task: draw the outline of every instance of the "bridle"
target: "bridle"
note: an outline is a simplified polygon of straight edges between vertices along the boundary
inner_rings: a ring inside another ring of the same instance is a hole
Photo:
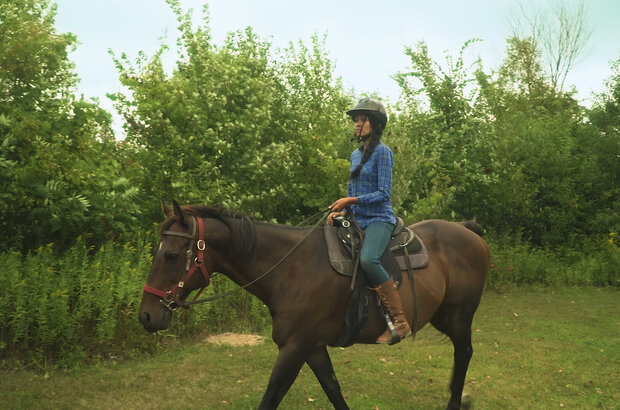
[[[167,230],[163,231],[162,235],[168,235],[182,237],[190,239],[190,245],[186,253],[186,274],[184,279],[180,281],[169,291],[163,291],[152,287],[146,284],[142,287],[145,292],[161,297],[160,302],[169,310],[172,312],[183,302],[179,299],[179,292],[196,271],[200,270],[205,281],[205,285],[200,290],[195,297],[195,301],[210,283],[210,276],[204,263],[204,253],[206,246],[204,238],[204,222],[202,218],[197,217],[193,217],[193,221],[192,234]],[[193,240],[196,240],[197,255],[192,264],[192,260],[194,244]],[[198,230],[198,236],[195,235]]]

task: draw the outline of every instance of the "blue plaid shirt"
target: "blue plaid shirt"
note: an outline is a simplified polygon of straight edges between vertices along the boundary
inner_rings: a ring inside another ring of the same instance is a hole
[[[382,221],[396,225],[396,218],[392,209],[391,196],[392,182],[393,154],[389,147],[380,142],[375,149],[357,177],[349,180],[348,187],[348,196],[357,198],[358,204],[350,206],[361,228],[365,229],[371,222]],[[351,153],[351,172],[361,163],[363,146]]]

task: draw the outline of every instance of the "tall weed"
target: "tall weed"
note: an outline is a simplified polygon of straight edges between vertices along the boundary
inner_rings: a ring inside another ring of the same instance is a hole
[[[620,286],[620,249],[615,243],[601,242],[595,245],[589,244],[580,248],[550,249],[535,248],[515,237],[488,240],[491,251],[491,267],[487,280],[487,288],[498,290],[512,287],[526,285],[557,286]]]
[[[170,329],[155,335],[147,333],[138,322],[137,313],[142,295],[142,286],[150,269],[153,238],[151,232],[135,238],[133,244],[106,243],[97,249],[90,249],[82,239],[78,239],[74,246],[61,253],[55,251],[51,244],[24,255],[14,252],[8,252],[1,255],[0,283],[5,284],[10,291],[9,295],[0,299],[0,358],[5,366],[44,366],[51,362],[64,367],[72,367],[87,358],[97,358],[130,356],[139,351],[153,351],[169,338],[194,336],[205,332],[226,331],[261,331],[269,324],[269,315],[265,306],[248,292],[240,291],[216,302],[194,306],[190,312],[180,309]],[[237,289],[238,285],[219,274],[201,296],[206,297]]]

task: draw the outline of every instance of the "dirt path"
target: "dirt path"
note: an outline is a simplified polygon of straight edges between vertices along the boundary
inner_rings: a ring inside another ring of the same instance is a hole
[[[265,337],[258,335],[249,334],[229,333],[231,332],[217,335],[213,335],[206,338],[205,341],[209,343],[220,344],[226,344],[234,346],[248,345],[253,346],[263,343]]]

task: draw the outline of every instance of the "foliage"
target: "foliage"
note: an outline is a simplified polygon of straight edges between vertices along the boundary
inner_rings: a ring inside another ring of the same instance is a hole
[[[107,243],[96,249],[89,248],[82,239],[62,253],[49,245],[23,255],[14,251],[0,254],[4,266],[0,271],[0,281],[10,290],[9,297],[0,299],[0,356],[5,366],[26,365],[71,367],[82,362],[112,355],[118,358],[130,356],[140,351],[154,351],[167,339],[191,337],[209,332],[235,331],[240,332],[262,332],[270,326],[269,311],[259,300],[243,290],[216,302],[199,305],[188,311],[180,309],[169,330],[152,335],[143,330],[136,317],[142,294],[142,287],[151,263],[153,233],[148,233],[133,236],[131,243],[119,244]],[[528,244],[514,238],[490,240],[493,265],[487,281],[489,289],[504,291],[517,286],[530,285],[561,286],[620,286],[617,267],[620,262],[620,253],[612,240],[583,252],[567,251],[563,253],[529,248]],[[237,285],[218,274],[201,296],[207,297],[238,289]]]
[[[11,291],[11,296],[2,299],[1,334],[2,356],[10,355],[30,363],[44,364],[48,359],[56,359],[67,364],[104,351],[119,350],[128,345],[140,345],[140,339],[136,336],[138,328],[134,315],[141,296],[140,284],[150,263],[149,252],[150,247],[144,242],[137,248],[129,244],[115,247],[111,244],[104,245],[90,256],[86,244],[80,240],[60,256],[51,244],[23,256],[15,252],[2,254],[3,267],[0,273],[0,279]]]
[[[7,51],[0,57],[3,87],[0,105],[0,212],[0,249],[30,250],[52,241],[60,248],[68,246],[80,234],[94,245],[146,228],[161,219],[158,201],[161,197],[174,198],[183,203],[201,203],[232,208],[265,220],[296,222],[326,206],[345,192],[349,153],[355,147],[346,140],[351,127],[343,113],[353,100],[333,73],[333,63],[325,50],[325,40],[313,35],[310,47],[300,41],[276,52],[250,28],[230,34],[222,46],[214,45],[209,32],[207,9],[203,26],[196,26],[175,0],[168,1],[179,22],[178,61],[173,73],[166,73],[161,62],[164,46],[151,57],[141,54],[134,63],[124,53],[114,58],[122,81],[129,91],[111,95],[126,121],[127,140],[116,143],[110,129],[110,116],[95,104],[74,97],[76,78],[66,54],[77,41],[71,34],[58,35],[53,28],[54,10],[44,1],[25,0],[3,5],[2,39]],[[411,222],[426,218],[465,219],[476,217],[491,233],[520,235],[535,246],[559,246],[581,234],[602,237],[618,230],[618,191],[617,68],[608,90],[591,110],[583,110],[569,93],[557,93],[543,67],[538,43],[530,39],[509,38],[504,63],[494,72],[486,73],[481,61],[465,62],[477,39],[466,42],[456,59],[448,55],[445,67],[432,60],[424,43],[405,49],[412,66],[395,77],[402,89],[402,97],[390,110],[392,114],[385,139],[395,152],[393,201],[397,212]]]
[[[177,2],[169,1],[177,16],[181,34],[179,63],[172,74],[164,73],[160,58],[165,46],[149,61],[144,56],[133,65],[123,54],[115,60],[124,85],[130,90],[131,95],[117,94],[112,96],[126,120],[127,142],[136,148],[141,175],[136,182],[142,197],[151,199],[149,217],[159,216],[154,198],[172,197],[180,201],[221,205],[254,214],[258,217],[286,222],[326,206],[339,196],[344,182],[333,184],[320,183],[330,175],[346,176],[346,163],[335,154],[342,153],[339,141],[343,139],[345,119],[341,114],[351,102],[344,94],[339,81],[333,79],[333,68],[318,37],[312,37],[312,50],[301,43],[297,46],[291,45],[278,59],[272,56],[270,44],[262,40],[249,28],[242,32],[231,33],[221,48],[211,43],[208,27],[193,28],[188,14],[183,14]]]
[[[406,174],[399,181],[399,192],[407,193],[398,204],[404,213],[418,218],[439,217],[454,219],[477,218],[487,230],[503,234],[518,234],[535,246],[560,246],[580,235],[606,235],[617,230],[617,189],[618,161],[612,152],[618,152],[618,134],[603,135],[587,123],[583,111],[569,93],[557,93],[542,68],[536,42],[513,38],[508,40],[505,61],[495,73],[486,74],[480,62],[467,69],[463,61],[464,52],[473,42],[466,42],[455,64],[449,57],[447,71],[430,59],[426,46],[422,43],[415,49],[407,48],[406,53],[411,57],[411,71],[398,74],[397,79],[403,91],[399,115],[394,126],[399,139],[396,146],[407,145],[406,152],[400,154],[409,160],[395,172]],[[601,107],[592,111],[606,125],[610,123]],[[594,195],[592,189],[596,189],[603,197]],[[607,167],[603,170],[599,161],[603,161]]]
[[[595,104],[587,113],[591,127],[584,126],[578,135],[580,139],[579,146],[583,153],[582,158],[584,165],[582,172],[578,177],[580,186],[585,197],[590,198],[589,202],[585,204],[583,212],[589,216],[587,234],[597,234],[608,232],[617,235],[620,231],[620,158],[618,154],[620,150],[620,56],[612,63],[612,76],[607,80],[607,90],[599,95]]]
[[[495,238],[488,241],[491,251],[491,267],[487,279],[487,288],[501,291],[520,286],[538,285],[554,287],[561,286],[620,286],[620,276],[617,271],[620,261],[620,253],[616,243],[611,235],[608,240],[602,243],[594,244],[588,242],[579,247],[554,250],[538,248],[532,248],[530,244],[516,237]]]
[[[123,223],[131,222],[136,210],[131,203],[137,193],[120,174],[116,145],[110,126],[110,114],[99,108],[97,104],[77,98],[73,95],[77,79],[67,55],[77,40],[70,34],[57,34],[53,27],[55,7],[48,8],[47,1],[22,0],[14,2],[3,2],[0,6],[0,41],[4,50],[0,55],[0,212],[0,250],[9,249],[24,250],[33,249],[53,241],[60,247],[69,246],[81,233],[98,240],[115,237]]]
[[[397,107],[400,114],[395,118],[393,128],[399,139],[395,144],[399,149],[403,143],[410,145],[410,149],[400,153],[400,166],[405,165],[405,170],[395,166],[395,174],[405,177],[396,177],[409,186],[398,188],[406,193],[401,204],[403,214],[412,214],[413,219],[438,218],[452,219],[462,217],[480,216],[465,204],[461,205],[461,198],[468,198],[491,178],[485,173],[490,161],[489,143],[482,134],[484,125],[472,113],[471,77],[465,64],[465,52],[477,39],[464,44],[457,59],[447,58],[447,69],[432,61],[425,43],[420,43],[416,49],[407,48],[406,53],[411,59],[411,71],[398,74],[396,78],[403,92],[402,105]]]
[[[151,264],[152,232],[132,237],[132,244],[107,243],[96,249],[89,249],[81,238],[65,252],[56,251],[51,244],[23,255],[14,251],[0,254],[3,266],[0,272],[0,282],[11,290],[10,297],[0,299],[0,356],[11,365],[15,364],[44,366],[47,362],[62,366],[73,366],[85,360],[112,355],[123,358],[137,350],[155,350],[163,337],[190,336],[207,331],[228,330],[244,330],[259,331],[268,325],[269,315],[264,305],[249,293],[243,292],[218,303],[201,305],[188,312],[181,313],[172,328],[161,336],[147,334],[138,322],[136,315],[142,296],[142,286]],[[223,277],[216,277],[202,296],[210,296],[238,288],[235,284]]]

